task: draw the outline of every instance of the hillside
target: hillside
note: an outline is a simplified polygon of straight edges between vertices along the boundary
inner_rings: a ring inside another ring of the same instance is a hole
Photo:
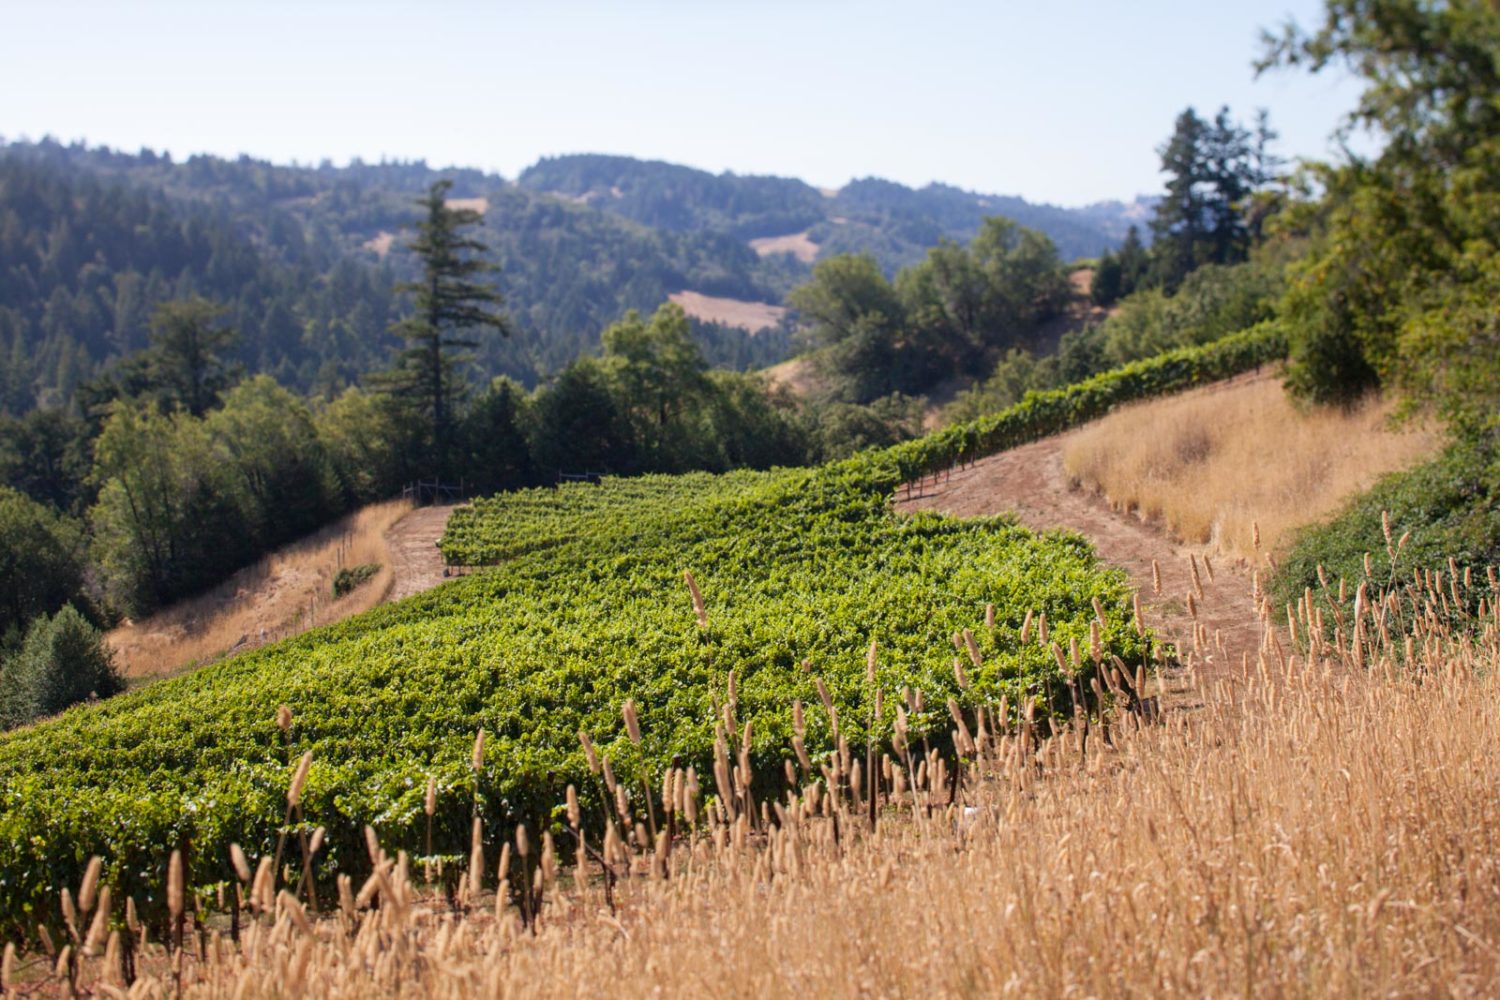
[[[330,851],[356,872],[366,822],[418,851],[417,807],[426,777],[436,772],[443,791],[439,829],[448,844],[465,831],[478,801],[488,822],[503,830],[550,808],[559,774],[586,786],[576,733],[588,730],[616,760],[661,764],[678,755],[710,774],[717,691],[737,684],[737,705],[755,727],[742,752],[743,773],[774,773],[798,716],[787,703],[824,695],[849,734],[861,731],[863,661],[874,639],[893,703],[902,687],[927,691],[934,704],[1003,698],[1018,719],[1064,709],[1076,698],[1061,673],[1092,670],[1069,647],[1142,664],[1151,640],[1133,627],[1124,577],[1100,564],[1078,535],[1030,532],[1009,520],[898,516],[888,502],[903,481],[1060,430],[1122,402],[1224,377],[1285,350],[1273,335],[1253,333],[1200,349],[1175,352],[1027,402],[975,424],[817,469],[646,477],[509,493],[459,509],[441,541],[448,562],[494,568],[412,599],[0,736],[0,777],[17,795],[0,806],[0,858],[15,888],[0,899],[0,929],[16,928],[39,900],[55,896],[46,874],[77,863],[67,841],[37,842],[23,831],[60,822],[107,854],[123,890],[144,890],[163,873],[154,845],[189,836],[203,855],[194,877],[230,876],[223,856],[231,839],[262,854],[274,843],[283,752],[272,706],[294,705],[298,745],[315,753],[305,803],[326,827]],[[486,728],[499,767],[479,782],[453,750],[453,735]],[[988,618],[997,626],[975,638],[973,679],[952,670],[950,640]],[[636,698],[642,723],[661,736],[639,749],[621,728],[618,705]],[[1017,645],[1007,638],[1040,614],[1058,645]],[[913,710],[912,728],[943,740],[945,717]],[[809,739],[819,752],[837,747],[831,712]]]
[[[789,255],[798,262],[844,252],[872,252],[889,274],[917,262],[941,239],[969,242],[986,216],[1001,215],[1048,235],[1065,261],[1094,256],[1118,246],[1132,223],[1144,229],[1155,199],[1139,198],[1130,203],[1108,202],[1073,209],[1029,202],[1017,196],[979,194],[936,182],[918,190],[876,178],[857,179],[838,191],[827,191],[791,178],[718,174],[676,165],[617,156],[575,155],[545,158],[521,173],[517,184],[529,190],[556,194],[653,227],[679,232],[720,232],[746,243],[763,255]]]
[[[610,159],[613,180],[599,193],[595,158],[544,160],[513,183],[493,174],[410,163],[291,166],[199,156],[180,163],[146,150],[136,154],[46,141],[0,145],[0,355],[8,359],[0,383],[0,408],[14,413],[66,399],[104,364],[143,347],[151,309],[165,299],[197,292],[230,305],[229,322],[241,332],[237,359],[250,372],[268,372],[290,387],[329,394],[387,363],[394,342],[386,330],[403,308],[392,287],[415,272],[402,233],[415,219],[414,199],[439,177],[452,179],[455,202],[486,210],[478,236],[490,247],[515,334],[486,339],[475,355],[480,377],[506,374],[529,386],[597,347],[599,332],[630,309],[648,312],[680,293],[778,308],[817,254],[870,249],[891,267],[916,259],[941,237],[967,239],[986,213],[1018,211],[1078,253],[1093,253],[1117,243],[1122,230],[1115,215],[1047,209],[1032,213],[1020,199],[978,199],[949,189],[920,191],[863,181],[831,200],[799,181],[711,176],[685,168]],[[732,308],[696,312],[695,330],[709,363],[742,370],[776,363],[791,352],[786,330],[760,335]]]

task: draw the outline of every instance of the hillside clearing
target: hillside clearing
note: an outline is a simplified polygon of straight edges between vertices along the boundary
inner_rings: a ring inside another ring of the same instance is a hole
[[[808,231],[804,231],[798,233],[773,237],[764,237],[749,240],[749,247],[762,257],[780,253],[791,253],[795,259],[805,263],[813,263],[820,249],[819,245],[810,239]]]
[[[449,198],[445,200],[445,204],[449,209],[456,210],[466,209],[475,211],[483,215],[489,209],[489,201],[487,197],[473,197],[469,198]]]
[[[391,249],[395,240],[394,234],[387,231],[381,231],[374,237],[362,243],[363,248],[372,251],[377,257],[384,259]]]
[[[826,387],[826,381],[818,371],[816,361],[810,356],[802,355],[779,363],[762,370],[761,374],[767,379],[771,387],[784,389],[803,399]]]
[[[785,308],[773,304],[706,295],[698,292],[683,290],[669,295],[669,300],[682,307],[687,314],[695,319],[744,329],[752,333],[778,326],[787,312]]]

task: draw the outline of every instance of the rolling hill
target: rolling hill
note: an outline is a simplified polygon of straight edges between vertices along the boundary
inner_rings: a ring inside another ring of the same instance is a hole
[[[756,331],[734,324],[738,315],[772,316],[817,257],[845,251],[871,251],[888,270],[917,259],[941,238],[968,239],[986,214],[1003,213],[1049,233],[1069,258],[1115,245],[1142,203],[1067,210],[933,186],[917,191],[884,181],[860,180],[831,195],[793,179],[741,177],[616,157],[574,156],[543,160],[512,181],[473,169],[436,169],[423,162],[305,166],[200,156],[179,162],[146,149],[135,153],[46,140],[0,144],[0,350],[0,409],[18,412],[67,400],[90,375],[145,345],[149,312],[159,301],[196,292],[229,304],[243,366],[304,390],[332,392],[387,362],[393,342],[386,329],[402,307],[391,287],[414,267],[400,234],[415,220],[414,199],[438,178],[452,179],[454,197],[486,211],[480,238],[490,246],[516,334],[484,343],[476,357],[479,376],[505,374],[532,385],[579,355],[597,349],[599,331],[630,309],[646,311],[681,293],[746,305],[741,309],[697,310],[695,331],[711,364],[740,369],[770,365],[790,354],[791,338],[785,323]]]

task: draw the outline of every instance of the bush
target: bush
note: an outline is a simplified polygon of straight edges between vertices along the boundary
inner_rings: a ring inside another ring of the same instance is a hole
[[[21,651],[0,669],[0,727],[11,728],[43,716],[55,714],[72,705],[94,697],[103,698],[118,693],[123,687],[101,633],[70,605],[66,605],[55,616],[35,618],[28,631]]]
[[[1478,571],[1500,561],[1500,464],[1490,448],[1462,441],[1451,446],[1432,462],[1384,478],[1372,489],[1356,497],[1331,521],[1302,530],[1273,580],[1272,593],[1279,607],[1298,600],[1308,588],[1321,593],[1318,568],[1321,564],[1334,593],[1342,576],[1348,583],[1345,602],[1351,604],[1357,583],[1365,578],[1365,554],[1369,553],[1372,578],[1383,583],[1392,577],[1393,569],[1382,527],[1382,512],[1388,512],[1394,541],[1411,532],[1396,558],[1395,575],[1407,579],[1414,570],[1448,570],[1450,557],[1461,572],[1466,566]]]
[[[335,599],[342,597],[352,592],[374,577],[381,570],[381,565],[377,563],[367,563],[341,569],[334,578],[332,586],[333,595]]]

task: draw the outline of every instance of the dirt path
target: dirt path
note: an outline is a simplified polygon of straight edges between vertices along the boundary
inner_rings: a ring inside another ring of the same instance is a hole
[[[395,523],[385,536],[392,564],[393,580],[387,601],[396,601],[434,587],[446,580],[444,559],[436,545],[455,506],[444,505],[418,508]]]
[[[1204,675],[1222,674],[1241,664],[1243,655],[1254,665],[1262,631],[1255,609],[1249,567],[1215,562],[1213,583],[1201,566],[1201,550],[1180,546],[1162,532],[1132,515],[1117,513],[1102,498],[1070,488],[1061,463],[1066,435],[1020,447],[983,460],[936,483],[929,481],[914,489],[910,498],[898,491],[899,510],[933,510],[962,517],[1015,513],[1023,524],[1036,530],[1066,528],[1089,537],[1102,559],[1126,570],[1139,591],[1148,625],[1185,652],[1193,648],[1193,622],[1186,597],[1194,592],[1198,623],[1204,626],[1209,641],[1199,658]],[[1189,560],[1190,552],[1199,554],[1203,600],[1196,599]],[[1160,568],[1162,593],[1156,597],[1153,586],[1153,559]]]

